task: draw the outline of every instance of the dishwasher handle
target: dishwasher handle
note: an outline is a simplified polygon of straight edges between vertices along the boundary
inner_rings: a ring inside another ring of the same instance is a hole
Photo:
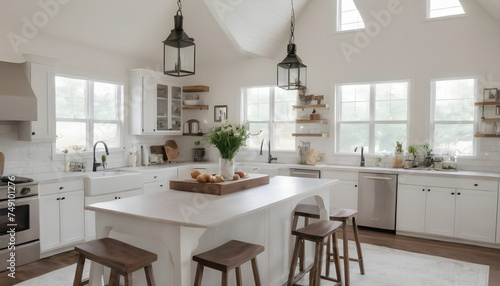
[[[385,177],[369,176],[364,176],[362,177],[366,179],[381,180],[393,180],[393,178],[391,177]]]

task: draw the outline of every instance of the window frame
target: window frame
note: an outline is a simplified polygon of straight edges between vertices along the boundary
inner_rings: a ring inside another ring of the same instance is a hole
[[[336,83],[335,87],[335,140],[335,149],[334,153],[339,154],[351,154],[353,153],[340,152],[340,136],[341,124],[368,124],[369,134],[368,139],[369,145],[367,154],[376,154],[375,149],[375,126],[378,124],[406,124],[406,138],[402,139],[407,143],[410,137],[411,101],[411,80],[407,79],[401,79],[399,80],[378,81],[368,82]],[[388,84],[390,83],[407,83],[407,109],[406,120],[375,120],[376,97],[375,86],[378,84]],[[341,121],[342,110],[341,93],[341,87],[348,85],[370,85],[370,105],[369,107],[370,113],[368,121]]]
[[[87,149],[77,152],[80,154],[93,153],[93,145],[95,144],[94,133],[94,124],[99,123],[116,123],[118,126],[119,147],[108,147],[109,151],[116,151],[124,149],[125,135],[125,128],[124,117],[126,100],[125,99],[125,87],[124,83],[110,80],[92,78],[83,76],[78,76],[61,73],[56,73],[54,80],[58,77],[66,78],[85,81],[85,90],[86,94],[85,109],[85,118],[57,118],[57,97],[56,92],[57,86],[54,91],[55,101],[55,107],[56,119],[55,117],[56,131],[58,122],[81,122],[86,123],[86,139]],[[117,118],[116,120],[110,120],[94,119],[94,89],[95,83],[99,83],[112,84],[116,86],[117,98],[116,110]],[[54,154],[58,155],[65,154],[57,148],[54,142],[53,147],[55,151]]]
[[[462,77],[440,78],[435,78],[430,80],[430,117],[429,132],[430,130],[429,139],[429,143],[432,149],[435,149],[435,128],[436,122],[439,124],[472,124],[473,129],[473,133],[476,127],[476,122],[478,122],[478,114],[477,109],[473,105],[474,113],[472,121],[457,121],[443,120],[437,121],[435,120],[436,102],[436,90],[435,85],[437,81],[462,80],[470,79],[474,80],[474,101],[476,101],[479,87],[478,82],[479,80],[477,76],[464,76]],[[473,157],[477,156],[478,152],[478,145],[473,134],[472,135],[472,150],[473,154],[461,154],[458,156],[467,157]]]
[[[453,18],[458,18],[463,17],[467,15],[467,13],[466,9],[460,0],[458,0],[461,6],[464,11],[464,13],[460,14],[455,14],[442,16],[436,17],[430,17],[431,10],[430,9],[431,1],[434,1],[432,0],[426,0],[426,4],[425,11],[426,15],[426,20],[432,21],[433,20],[439,20]]]
[[[296,120],[294,119],[290,121],[277,121],[275,118],[275,109],[276,105],[275,90],[280,87],[269,85],[260,85],[258,86],[247,86],[241,88],[241,98],[242,120],[243,122],[254,123],[267,123],[269,132],[269,138],[271,142],[271,150],[282,152],[295,152],[295,148],[286,149],[282,148],[277,148],[276,144],[277,140],[274,139],[275,133],[275,123],[290,123],[296,125]],[[247,90],[253,88],[268,88],[270,96],[268,113],[269,119],[268,121],[252,121],[248,120],[248,107],[247,102],[248,95]],[[247,146],[246,146],[242,148],[249,150],[256,150],[252,148]],[[250,134],[253,135],[258,135],[256,134]],[[267,147],[263,148],[266,149]]]
[[[335,24],[336,24],[335,29],[336,33],[344,33],[361,31],[366,29],[366,25],[364,20],[356,5],[356,10],[357,10],[360,16],[363,23],[364,27],[353,29],[342,30],[342,2],[344,0],[337,0],[336,2],[337,12]]]

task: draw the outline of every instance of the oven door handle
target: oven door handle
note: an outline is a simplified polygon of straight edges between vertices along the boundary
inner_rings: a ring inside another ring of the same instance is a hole
[[[32,202],[38,202],[38,196],[31,196],[27,197],[17,198],[11,199],[17,207],[18,206],[26,204],[30,204]],[[9,200],[5,200],[0,202],[0,209],[8,207]]]

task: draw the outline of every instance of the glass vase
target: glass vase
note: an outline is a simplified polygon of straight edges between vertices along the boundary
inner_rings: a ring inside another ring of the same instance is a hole
[[[395,152],[393,160],[393,168],[403,168],[404,164],[404,154],[401,152]]]
[[[232,159],[220,158],[219,161],[219,173],[223,178],[227,180],[231,180],[233,179],[234,171],[234,160]]]

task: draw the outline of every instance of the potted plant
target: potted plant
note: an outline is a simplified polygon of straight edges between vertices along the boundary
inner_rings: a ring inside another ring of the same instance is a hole
[[[416,161],[416,157],[418,152],[417,150],[417,146],[415,145],[416,146],[412,145],[409,145],[407,148],[408,153],[412,154],[413,156],[413,166],[415,167],[417,165]]]
[[[216,147],[220,151],[219,168],[219,174],[223,176],[225,179],[232,180],[234,173],[234,158],[241,147],[246,145],[246,141],[249,137],[249,123],[236,124],[225,121],[221,125],[211,128],[205,136],[205,141]]]
[[[404,164],[404,160],[403,147],[402,142],[398,141],[396,141],[395,146],[395,152],[393,160],[393,168],[403,168]]]
[[[193,150],[193,159],[195,162],[200,161],[204,161],[205,152],[205,148],[201,147],[200,148],[201,142],[200,140],[195,140],[197,141],[194,141],[195,148],[191,149]]]
[[[432,159],[432,151],[433,151],[430,147],[428,143],[425,143],[420,145],[420,147],[423,149],[425,158],[424,161],[424,163],[426,167],[430,167],[433,164]]]

